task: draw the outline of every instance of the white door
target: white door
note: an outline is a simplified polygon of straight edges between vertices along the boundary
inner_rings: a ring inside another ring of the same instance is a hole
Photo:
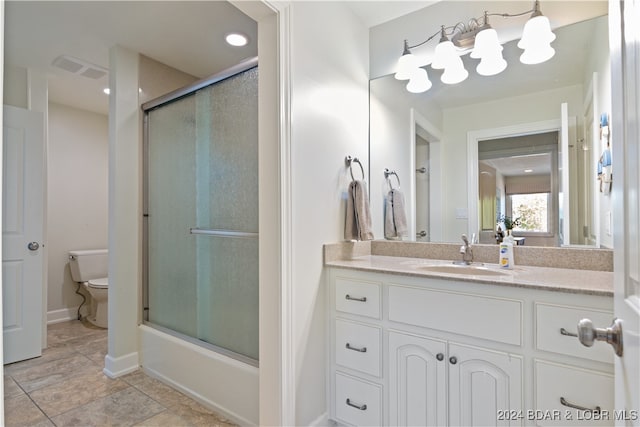
[[[42,322],[43,271],[44,177],[44,114],[4,105],[3,146],[3,174],[2,251],[3,351],[5,364],[34,357],[41,356]]]
[[[430,208],[429,203],[430,199],[429,186],[430,188],[429,177],[429,142],[417,133],[416,136],[416,146],[415,150],[416,156],[415,166],[416,172],[415,178],[416,204],[416,240],[420,242],[430,242],[430,234],[429,225],[430,221],[429,214]]]
[[[559,157],[558,161],[559,165],[562,169],[559,175],[559,198],[558,203],[560,204],[559,215],[560,225],[559,223],[560,245],[570,245],[570,210],[569,187],[570,183],[569,176],[569,128],[568,103],[561,103],[561,127],[559,135],[559,142],[558,151]]]
[[[456,426],[489,426],[510,425],[509,417],[501,417],[506,412],[512,411],[516,413],[522,410],[522,361],[520,357],[500,352],[492,351],[471,346],[450,343],[448,356],[449,372],[449,425]],[[515,422],[520,425],[521,420]]]
[[[611,132],[612,142],[613,193],[614,281],[615,285],[614,308],[615,316],[622,321],[623,343],[623,355],[615,358],[616,385],[615,389],[616,417],[628,419],[617,423],[640,425],[640,269],[640,131],[639,127],[640,113],[640,42],[638,35],[640,24],[640,0],[628,0],[623,2],[609,1],[609,18],[611,57],[612,103],[612,123]],[[595,325],[601,327],[609,325]]]
[[[389,424],[393,426],[437,426],[447,425],[446,343],[443,341],[393,332],[389,332],[389,339]]]

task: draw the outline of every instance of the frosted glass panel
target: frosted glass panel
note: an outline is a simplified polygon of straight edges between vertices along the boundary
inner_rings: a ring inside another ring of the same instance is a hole
[[[162,326],[257,360],[258,354],[258,125],[257,117],[258,71],[254,68],[148,112],[147,201],[148,306],[147,319],[151,324]],[[249,233],[249,237],[229,237],[226,232]],[[194,234],[202,230],[210,234]]]
[[[189,228],[196,220],[195,153],[195,101],[193,97],[187,97],[150,112],[148,118],[149,123],[148,178],[148,278],[149,321],[191,336],[195,336],[197,318],[194,310],[197,301],[196,273],[196,249]]]

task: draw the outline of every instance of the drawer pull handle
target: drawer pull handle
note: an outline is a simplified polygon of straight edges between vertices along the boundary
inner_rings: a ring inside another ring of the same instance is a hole
[[[367,298],[365,297],[357,298],[359,297],[352,297],[348,294],[346,294],[345,297],[345,299],[355,301],[362,302],[366,302],[367,300]]]
[[[582,411],[592,412],[597,413],[601,412],[601,407],[597,406],[593,409],[574,404],[570,402],[567,401],[564,397],[560,397],[560,403],[565,406]]]
[[[346,343],[346,347],[347,349],[363,353],[367,352],[367,348],[365,347],[360,348],[354,347],[351,346],[350,343]]]
[[[367,409],[367,405],[365,404],[361,405],[353,404],[349,398],[346,399],[346,404],[357,409],[364,411]]]
[[[560,334],[565,335],[563,336],[578,337],[578,335],[577,333],[573,333],[568,331],[564,328],[560,328]]]

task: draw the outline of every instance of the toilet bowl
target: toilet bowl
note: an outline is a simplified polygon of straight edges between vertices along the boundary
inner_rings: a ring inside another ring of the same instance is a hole
[[[87,318],[91,323],[99,327],[107,328],[108,324],[108,280],[107,276],[108,268],[108,252],[105,248],[96,250],[82,250],[69,252],[69,263],[72,279],[83,286],[90,296],[90,309]]]
[[[87,318],[90,322],[99,327],[107,328],[108,324],[108,307],[107,303],[108,289],[108,278],[103,278],[93,279],[83,283],[84,287],[89,293],[91,297],[91,310],[90,314]]]

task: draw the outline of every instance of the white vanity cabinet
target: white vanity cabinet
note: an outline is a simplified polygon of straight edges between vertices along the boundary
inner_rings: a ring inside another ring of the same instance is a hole
[[[442,426],[447,425],[613,425],[613,353],[606,344],[596,343],[593,348],[582,347],[575,336],[577,321],[587,316],[597,324],[609,324],[612,319],[612,297],[547,291],[532,288],[488,284],[431,277],[416,277],[329,267],[329,363],[328,388],[329,418],[342,425]],[[598,408],[600,412],[584,411]]]
[[[391,331],[389,335],[389,377],[388,381],[389,399],[389,424],[405,426],[450,425],[509,425],[496,419],[498,409],[520,408],[522,367],[520,358],[504,353]]]

